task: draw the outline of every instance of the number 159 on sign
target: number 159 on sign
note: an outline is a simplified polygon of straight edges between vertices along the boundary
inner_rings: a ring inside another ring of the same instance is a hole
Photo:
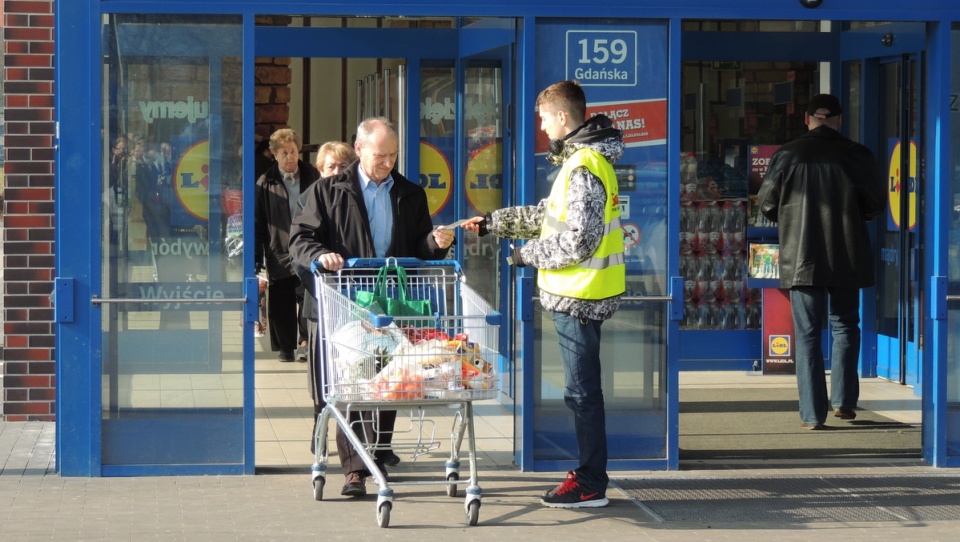
[[[567,32],[566,55],[567,79],[578,79],[583,86],[634,86],[636,82],[636,58],[637,36],[635,31],[580,31],[572,30]]]

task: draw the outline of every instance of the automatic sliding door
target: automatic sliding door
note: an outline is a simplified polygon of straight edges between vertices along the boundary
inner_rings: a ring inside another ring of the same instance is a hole
[[[880,140],[878,156],[882,169],[888,172],[889,192],[888,212],[879,222],[876,308],[877,312],[877,376],[913,386],[919,385],[919,339],[922,334],[922,321],[920,315],[920,263],[921,215],[918,211],[922,183],[918,159],[921,154],[919,136],[918,63],[912,55],[879,63],[878,71],[879,84],[872,88],[880,89],[877,102]]]
[[[667,273],[668,236],[667,227],[669,193],[667,129],[667,25],[660,21],[553,20],[537,23],[536,91],[563,79],[579,79],[587,97],[587,116],[605,113],[622,132],[626,147],[623,157],[615,164],[624,237],[628,289],[617,314],[602,325],[601,356],[610,470],[665,467],[677,451],[668,438],[670,431],[668,395],[678,387],[668,379],[668,360],[679,350],[668,351],[667,338],[671,323],[671,288]],[[550,314],[535,303],[533,320],[535,328],[533,375],[533,407],[533,455],[536,470],[565,470],[577,462],[577,446],[572,413],[564,402],[565,386],[556,330]],[[549,144],[545,135],[538,130],[535,141],[536,163],[536,201],[548,195],[557,171],[546,159]],[[540,128],[535,120],[529,125]]]
[[[103,35],[111,37],[104,58],[102,225],[102,295],[92,301],[102,323],[101,461],[104,475],[183,472],[237,473],[252,471],[252,463],[245,451],[245,395],[241,320],[243,272],[242,250],[230,255],[224,248],[229,224],[236,234],[242,231],[239,145],[242,141],[241,43],[242,31],[239,17],[193,18],[189,23],[173,17],[117,16],[107,21]]]
[[[960,175],[956,175],[948,181],[950,198],[945,207],[949,209],[951,219],[948,237],[948,289],[947,352],[946,359],[936,361],[942,363],[946,381],[946,456],[951,462],[950,466],[959,466],[956,462],[960,457]],[[960,170],[960,116],[954,113],[950,119],[950,146],[949,155],[950,171],[956,172]],[[952,33],[952,55],[954,59],[960,58],[960,23],[954,23]],[[960,63],[952,62],[951,88],[955,89],[960,88]],[[931,394],[939,393],[934,390]]]

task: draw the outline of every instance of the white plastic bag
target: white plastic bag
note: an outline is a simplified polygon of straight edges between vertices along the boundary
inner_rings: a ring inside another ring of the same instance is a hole
[[[393,353],[398,347],[409,346],[410,342],[405,335],[395,324],[382,328],[376,328],[364,321],[358,320],[346,323],[331,335],[330,340],[336,350],[338,361],[348,361],[372,355],[379,355]]]

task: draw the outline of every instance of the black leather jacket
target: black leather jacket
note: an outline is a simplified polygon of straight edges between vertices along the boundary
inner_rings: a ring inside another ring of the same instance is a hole
[[[298,274],[310,295],[305,296],[304,313],[316,320],[315,289],[309,267],[311,263],[318,260],[321,254],[333,252],[345,258],[375,258],[376,254],[368,217],[358,177],[359,162],[355,162],[339,175],[322,179],[301,196],[302,210],[291,227],[290,253],[299,265]],[[392,174],[394,181],[390,194],[394,220],[393,237],[386,257],[413,257],[426,260],[443,260],[451,248],[440,249],[432,235],[433,227],[426,193],[420,186],[405,178],[395,170]]]
[[[287,278],[296,274],[294,263],[289,252],[290,233],[293,220],[290,210],[287,190],[278,166],[275,162],[256,182],[255,191],[255,263],[265,262],[270,280],[277,280]],[[300,160],[297,165],[300,173],[299,189],[301,193],[306,192],[320,177],[319,171],[312,165]]]
[[[778,224],[780,249],[779,263],[781,287],[812,286],[864,288],[874,285],[874,260],[866,223],[880,215],[886,210],[887,192],[885,177],[871,152],[865,147],[846,138],[830,127],[820,126],[784,145],[775,153],[758,194],[760,213]]]

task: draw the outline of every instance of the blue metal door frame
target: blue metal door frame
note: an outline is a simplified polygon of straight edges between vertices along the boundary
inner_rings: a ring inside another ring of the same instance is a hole
[[[454,186],[465,187],[467,151],[463,143],[465,130],[464,112],[464,72],[467,60],[487,60],[501,66],[504,76],[504,104],[512,108],[513,68],[513,48],[517,35],[514,19],[490,19],[451,29],[321,28],[314,27],[300,28],[257,27],[255,31],[255,56],[359,58],[403,58],[407,67],[406,93],[407,131],[403,136],[412,150],[421,139],[419,122],[421,98],[419,90],[421,66],[454,61],[456,80],[456,111],[460,112],[455,121],[457,140],[452,163],[456,164]],[[501,145],[504,150],[503,205],[509,205],[509,195],[513,187],[512,173],[509,166],[513,141],[510,114],[504,114],[506,125]],[[420,170],[420,152],[406,152],[406,175],[412,180]],[[454,199],[455,217],[469,217],[470,210],[463,196]],[[512,333],[501,332],[500,357],[513,351]],[[501,375],[515,377],[511,372],[515,366],[513,359],[500,359]],[[500,281],[500,299],[509,300],[510,280],[505,278]],[[514,411],[511,392],[504,390],[500,397],[505,407]],[[514,312],[509,303],[500,309],[509,315]],[[461,248],[457,247],[457,255],[462,260]],[[464,231],[458,230],[457,235],[462,239]]]
[[[960,455],[948,455],[948,442],[950,438],[956,439],[956,429],[960,424],[948,409],[948,318],[947,301],[949,268],[957,263],[949,261],[949,248],[952,199],[950,150],[958,143],[951,140],[951,102],[956,98],[955,89],[951,89],[952,65],[958,60],[951,57],[953,33],[949,22],[929,24],[926,36],[927,69],[925,99],[928,106],[925,112],[927,132],[922,136],[928,139],[924,155],[928,181],[924,201],[926,213],[925,251],[923,265],[929,270],[921,280],[927,281],[924,301],[927,309],[920,317],[925,319],[926,342],[921,360],[921,378],[924,383],[921,401],[923,414],[922,437],[922,453],[924,460],[936,467],[960,467]]]

